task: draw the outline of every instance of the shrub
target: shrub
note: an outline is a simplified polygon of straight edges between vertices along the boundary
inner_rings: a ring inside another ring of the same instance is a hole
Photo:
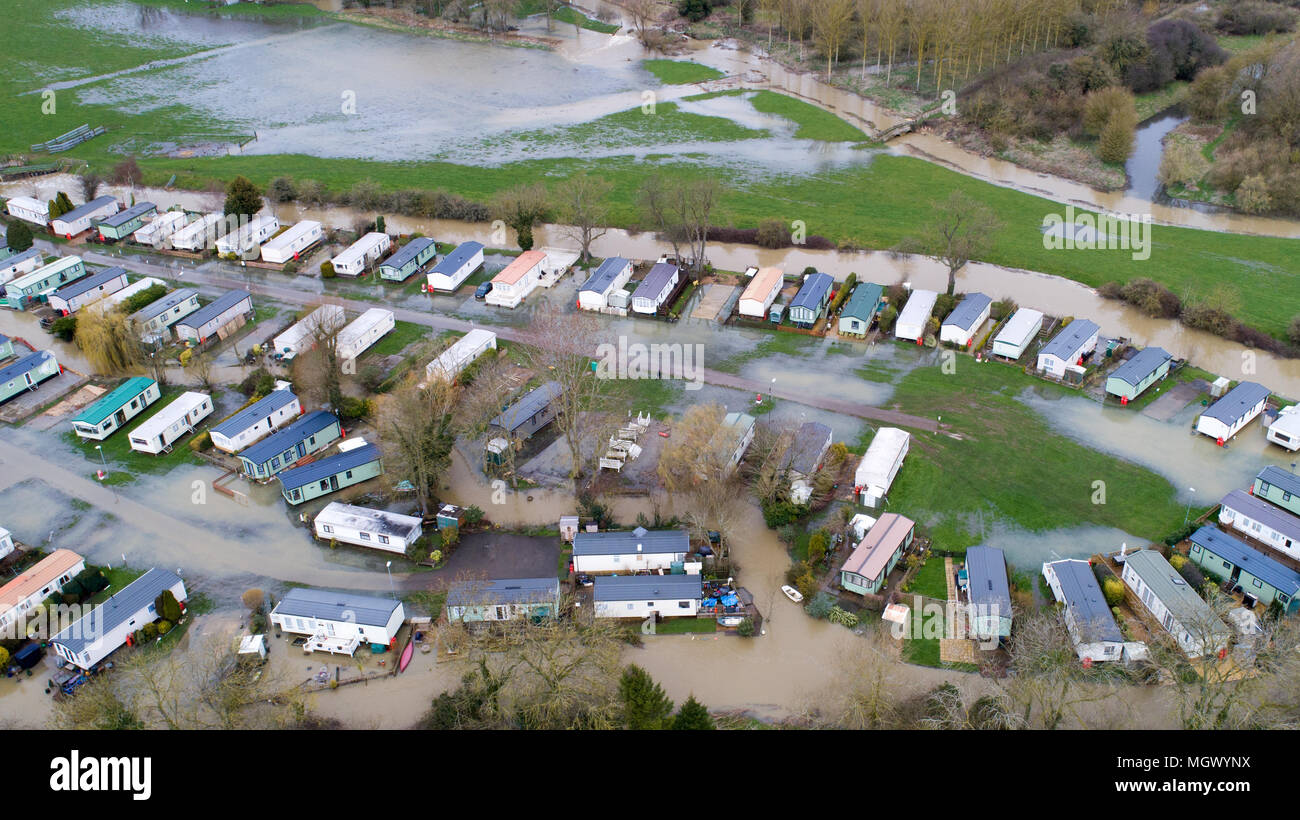
[[[123,303],[122,308],[123,312],[129,315],[152,303],[167,293],[167,286],[159,284],[149,287],[127,298]]]
[[[65,603],[76,603],[87,594],[85,588],[81,582],[74,577],[62,587],[62,595]]]
[[[263,367],[259,367],[244,378],[238,386],[241,393],[248,397],[268,395],[274,389],[275,379],[273,375]]]
[[[1161,284],[1147,278],[1138,278],[1120,287],[1119,296],[1127,302],[1152,317],[1176,318],[1181,310],[1181,303],[1177,295]]]
[[[339,410],[339,414],[343,421],[353,421],[369,417],[373,411],[373,403],[370,399],[348,396],[343,396]]]
[[[1197,182],[1205,175],[1209,168],[1209,163],[1196,144],[1185,140],[1173,140],[1167,145],[1159,167],[1158,176],[1160,182],[1167,186],[1176,185],[1188,186]]]
[[[464,519],[467,524],[471,525],[475,525],[481,522],[485,516],[485,512],[480,508],[473,504],[464,510]]]
[[[179,621],[181,615],[181,611],[179,603],[170,589],[163,591],[155,600],[155,609],[158,616],[166,620],[174,622]]]
[[[792,238],[791,232],[784,222],[778,219],[766,219],[759,224],[755,239],[759,246],[776,249],[789,246]]]
[[[820,529],[810,537],[808,547],[808,560],[810,564],[817,565],[821,563],[825,560],[829,543],[829,535],[825,529]]]
[[[75,337],[77,323],[77,319],[76,315],[60,316],[52,322],[50,328],[50,333],[65,342],[71,342]]]
[[[213,447],[210,435],[207,430],[190,439],[188,446],[196,452],[205,452]]]
[[[142,628],[143,636],[145,641],[151,641],[157,637],[158,637],[158,625],[152,622],[145,624]]]
[[[1124,163],[1132,153],[1135,135],[1135,124],[1130,121],[1117,118],[1107,123],[1100,135],[1098,147],[1098,155],[1104,162],[1118,164]]]
[[[752,618],[745,617],[737,627],[737,634],[742,637],[749,638],[755,634],[755,626]]]
[[[257,611],[262,609],[265,603],[265,593],[259,588],[251,588],[242,593],[241,600],[245,607],[251,611]]]
[[[947,317],[955,307],[958,301],[956,296],[943,293],[938,295],[931,316],[937,318],[941,321]]]
[[[274,178],[267,187],[266,195],[271,201],[280,203],[294,201],[298,196],[298,192],[291,178],[282,176]]]
[[[170,621],[165,619],[159,621],[157,625],[157,631],[159,636],[166,635],[173,627],[173,623]]]
[[[1117,120],[1136,124],[1136,110],[1133,95],[1118,85],[1088,93],[1084,100],[1083,121],[1083,129],[1090,135],[1099,137],[1110,122]]]
[[[1102,584],[1102,591],[1107,604],[1112,607],[1116,607],[1124,601],[1125,595],[1123,582],[1118,579],[1111,577],[1107,577]]]
[[[825,592],[817,592],[805,607],[808,614],[815,618],[824,619],[828,617],[832,609],[836,608],[835,597]]]
[[[93,568],[88,568],[79,573],[74,579],[81,584],[87,595],[92,595],[100,591],[108,586],[108,580],[100,570]]]
[[[1235,35],[1258,35],[1276,32],[1286,32],[1291,30],[1295,23],[1295,12],[1275,3],[1257,2],[1236,2],[1222,5],[1215,24],[1217,29],[1225,33]]]
[[[1202,592],[1206,584],[1206,578],[1196,565],[1189,561],[1184,561],[1181,567],[1177,568],[1179,573],[1188,584],[1190,586],[1199,593]]]
[[[775,501],[763,503],[763,513],[766,526],[770,529],[775,529],[783,525],[795,522],[810,511],[806,505],[797,504],[790,501]]]
[[[440,532],[442,544],[444,548],[449,548],[457,543],[459,539],[459,527],[453,524],[442,528]]]
[[[1287,335],[1289,340],[1296,345],[1300,345],[1300,313],[1292,318],[1288,327]]]
[[[326,260],[320,264],[320,274],[323,279],[333,279],[337,275],[331,260]]]
[[[898,316],[898,310],[891,303],[882,310],[878,316],[878,326],[882,333],[888,334],[892,332],[893,328]]]
[[[16,254],[30,249],[33,243],[33,235],[30,227],[23,220],[13,220],[7,225],[6,234],[6,241],[9,248]]]
[[[1272,202],[1268,184],[1261,174],[1254,174],[1244,178],[1235,191],[1235,200],[1238,208],[1247,213],[1255,214],[1264,212],[1270,209]]]

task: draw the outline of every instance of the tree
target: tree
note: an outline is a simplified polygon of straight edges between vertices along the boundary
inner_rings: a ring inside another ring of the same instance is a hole
[[[343,309],[336,305],[321,303],[312,309],[304,320],[306,324],[310,341],[310,349],[296,356],[293,361],[294,380],[337,412],[343,407],[344,401],[341,385],[341,377],[343,366],[338,357],[338,337],[346,323]]]
[[[262,609],[265,603],[265,593],[259,588],[251,588],[242,593],[241,600],[245,607],[253,613]]]
[[[1067,728],[1074,724],[1084,724],[1079,707],[1117,696],[1118,690],[1113,683],[1085,683],[1080,662],[1073,648],[1062,614],[1056,611],[1041,611],[1018,617],[1010,648],[1011,663],[1008,675],[1001,686],[1001,702],[1006,710],[1001,719],[1009,726],[1039,729]]]
[[[297,198],[297,191],[292,179],[284,176],[280,176],[273,179],[269,185],[266,192],[268,198],[273,202],[277,202],[281,203],[290,202]]]
[[[261,193],[257,186],[245,177],[239,174],[227,186],[223,213],[227,216],[235,215],[243,217],[251,217],[262,209]]]
[[[1245,177],[1235,192],[1236,205],[1244,212],[1251,214],[1263,213],[1271,207],[1272,199],[1268,189],[1268,184],[1262,174],[1254,174]]]
[[[128,157],[114,165],[110,177],[113,184],[132,187],[144,177],[135,157]]]
[[[691,405],[673,429],[673,436],[664,445],[657,468],[660,480],[670,496],[682,496],[686,502],[684,512],[693,529],[700,534],[710,530],[728,533],[744,497],[733,456],[737,448],[738,430],[725,424],[726,410],[721,404]]]
[[[1135,137],[1135,128],[1133,124],[1120,118],[1116,118],[1107,123],[1100,135],[1098,146],[1098,156],[1105,162],[1119,164],[1126,162],[1133,150]]]
[[[422,387],[412,375],[401,386],[379,399],[375,424],[384,445],[389,475],[410,481],[414,486],[419,507],[423,515],[428,515],[440,479],[450,466],[454,437],[452,413],[461,390],[454,384],[436,377]]]
[[[944,264],[948,271],[947,295],[954,295],[957,272],[971,260],[987,252],[992,243],[992,236],[1002,225],[988,207],[959,191],[953,191],[945,201],[934,206],[931,220],[923,246],[928,254],[935,257]]]
[[[673,702],[643,668],[631,663],[625,669],[618,688],[623,707],[623,719],[625,727],[632,730],[656,730],[666,728],[672,714]]]
[[[87,203],[96,198],[99,190],[105,179],[98,173],[88,171],[81,176],[80,182],[82,189],[83,198]]]
[[[607,198],[613,186],[609,180],[592,176],[585,172],[580,172],[558,186],[556,193],[560,217],[567,225],[565,232],[581,246],[581,260],[586,261],[591,258],[590,248],[593,242],[606,233],[605,225],[608,220],[608,207]]]
[[[88,310],[80,312],[77,328],[76,339],[77,346],[97,373],[111,376],[136,371],[145,364],[146,358],[142,345],[130,326],[128,317],[120,310]]]
[[[673,719],[671,728],[675,730],[712,730],[716,728],[712,717],[705,706],[699,703],[691,694],[681,707],[678,713]]]
[[[608,432],[608,425],[600,424],[617,390],[619,374],[598,375],[590,366],[601,344],[613,340],[610,331],[589,312],[567,313],[550,304],[542,304],[534,314],[524,337],[523,356],[532,370],[559,384],[559,395],[554,404],[557,414],[554,421],[564,438],[570,457],[570,478],[576,478],[583,474],[585,446]]]
[[[840,48],[848,38],[853,18],[855,0],[810,0],[810,13],[815,42],[826,57],[826,77],[830,79],[834,62],[837,60]]]
[[[640,191],[640,203],[644,214],[655,230],[673,246],[674,255],[681,259],[681,246],[686,246],[690,255],[685,266],[690,273],[699,273],[705,265],[705,253],[711,216],[721,194],[721,185],[712,177],[686,181],[669,181],[656,174],[647,178]]]
[[[509,227],[516,231],[518,245],[521,250],[530,250],[534,245],[533,228],[545,219],[550,209],[547,190],[543,184],[537,183],[529,185],[521,184],[499,193],[493,198],[492,209],[495,216],[500,219]]]
[[[189,366],[193,371],[199,385],[210,391],[215,388],[213,377],[213,357],[206,352],[200,352],[191,357]]]
[[[33,236],[31,228],[24,221],[16,220],[7,225],[6,236],[6,243],[10,249],[16,253],[30,249],[33,244]]]
[[[179,603],[170,589],[164,591],[155,599],[155,610],[159,617],[174,623],[178,622],[181,616],[181,611]]]

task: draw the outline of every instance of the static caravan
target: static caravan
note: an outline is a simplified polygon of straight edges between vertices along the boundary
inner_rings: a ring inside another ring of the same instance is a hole
[[[309,220],[303,220],[270,239],[262,248],[261,257],[263,261],[275,264],[283,264],[299,258],[301,254],[322,240],[324,235],[323,228],[320,222]]]
[[[465,581],[452,584],[448,590],[445,606],[448,620],[454,622],[512,621],[522,618],[538,619],[556,616],[560,607],[560,590],[558,577],[507,579],[482,581]]]
[[[51,227],[54,233],[69,238],[88,230],[99,221],[118,212],[119,206],[115,196],[103,196],[82,205],[62,215],[51,220]]]
[[[806,422],[797,429],[786,454],[787,470],[792,479],[790,499],[797,504],[808,503],[813,492],[812,479],[816,472],[821,469],[823,459],[832,442],[832,430],[826,425],[816,422]]]
[[[1044,346],[1038,353],[1037,362],[1038,371],[1059,379],[1065,379],[1068,373],[1078,375],[1083,373],[1083,357],[1095,350],[1100,330],[1099,326],[1089,320],[1075,319]]]
[[[144,226],[148,217],[156,213],[158,208],[151,202],[141,202],[111,215],[98,222],[98,228],[101,239],[108,241],[117,241],[130,236]]]
[[[497,349],[497,337],[494,332],[477,328],[468,332],[449,347],[433,361],[426,366],[426,381],[437,377],[452,381],[472,362],[489,349],[493,350]]]
[[[322,509],[313,520],[313,527],[317,538],[367,547],[404,555],[409,546],[419,540],[422,534],[421,517],[401,514],[335,502],[331,502]]]
[[[279,220],[273,215],[258,215],[237,229],[226,234],[216,241],[216,252],[221,255],[235,254],[242,255],[251,251],[270,239],[280,228]]]
[[[363,643],[382,646],[392,646],[405,619],[404,607],[400,601],[388,597],[366,596],[303,588],[290,589],[271,611],[269,621],[286,632],[310,636],[305,648],[306,652],[321,651],[351,656]]]
[[[854,335],[865,335],[883,304],[884,289],[881,285],[869,282],[862,282],[857,284],[840,312],[838,328],[840,333]]]
[[[725,415],[723,421],[723,426],[730,434],[734,443],[730,458],[731,467],[737,466],[743,458],[754,438],[756,427],[756,420],[754,416],[744,413],[732,412]]]
[[[755,273],[739,298],[737,306],[739,315],[762,320],[768,318],[768,312],[781,290],[784,280],[782,269],[775,267],[763,267]]]
[[[855,472],[854,489],[863,504],[874,507],[882,502],[903,463],[910,446],[910,434],[898,428],[879,428]]]
[[[161,286],[166,288],[166,282],[152,277],[142,277],[124,288],[104,297],[96,306],[101,311],[116,307],[137,294],[154,286]]]
[[[578,308],[596,311],[609,307],[609,296],[613,291],[621,289],[630,279],[632,271],[632,264],[628,259],[621,257],[611,257],[604,260],[579,289],[578,298]]]
[[[839,584],[843,589],[863,595],[878,595],[884,587],[889,573],[895,568],[914,538],[915,523],[906,517],[893,513],[884,513],[868,531],[842,566],[839,575]]]
[[[169,238],[168,242],[173,249],[194,252],[202,251],[214,245],[217,239],[224,232],[225,224],[225,219],[223,215],[214,213],[205,215],[183,227],[178,228]]]
[[[556,401],[562,394],[562,390],[558,382],[550,381],[535,388],[513,403],[489,422],[490,433],[499,432],[514,440],[525,440],[554,419],[558,411]]]
[[[1222,499],[1218,517],[1220,523],[1238,531],[1296,560],[1300,560],[1300,518],[1274,505],[1241,490],[1234,490]]]
[[[386,334],[395,328],[395,317],[393,311],[380,308],[370,308],[340,331],[336,341],[335,349],[338,359],[342,361],[354,360]]]
[[[292,423],[242,450],[238,454],[244,475],[251,480],[267,480],[282,470],[290,468],[303,459],[327,448],[342,436],[341,422],[332,413],[321,410],[306,413]]]
[[[363,236],[338,255],[333,258],[331,262],[337,274],[348,276],[360,276],[372,264],[391,248],[391,239],[385,232],[370,232]]]
[[[1137,353],[1110,373],[1106,382],[1106,392],[1119,398],[1125,404],[1134,399],[1153,384],[1168,375],[1173,356],[1160,347],[1148,347]]]
[[[124,426],[127,421],[137,416],[160,397],[160,390],[156,381],[146,377],[132,377],[83,410],[71,423],[77,435],[83,439],[102,441]]]
[[[1199,416],[1196,422],[1196,431],[1215,439],[1220,443],[1225,443],[1263,411],[1270,393],[1268,389],[1258,383],[1250,382],[1241,382],[1218,400]]]
[[[41,251],[35,247],[21,253],[10,256],[0,261],[0,285],[5,284],[17,277],[35,270],[44,263]]]
[[[10,531],[0,526],[0,558],[7,556],[15,551],[15,545]],[[3,604],[0,604],[0,630],[8,624],[3,617]],[[3,593],[0,589],[0,600],[2,600]]]
[[[78,279],[86,274],[86,267],[79,256],[64,256],[49,264],[39,267],[30,273],[15,278],[5,285],[5,303],[10,307],[22,310],[26,310],[62,286]]]
[[[36,351],[24,356],[17,361],[0,368],[0,403],[21,393],[33,390],[42,382],[59,374],[61,371],[54,353],[50,351]]]
[[[618,573],[623,574],[639,571],[671,572],[675,565],[681,565],[690,551],[689,535],[685,530],[661,530],[653,531],[638,527],[631,531],[577,532],[573,543],[572,560],[574,572],[586,574]]]
[[[29,197],[18,196],[7,200],[6,207],[9,214],[15,217],[45,227],[49,221],[48,203]]]
[[[1193,658],[1216,653],[1227,646],[1232,634],[1227,626],[1186,582],[1164,557],[1152,550],[1141,550],[1126,555],[1121,577],[1155,619],[1172,635],[1185,653]]]
[[[1266,436],[1267,440],[1276,444],[1291,452],[1300,451],[1300,406],[1293,405],[1280,409],[1277,415],[1267,429]]]
[[[653,265],[631,295],[631,309],[635,312],[648,315],[655,315],[675,290],[680,280],[680,269],[675,265],[664,261]]]
[[[543,267],[548,255],[541,250],[531,250],[523,253],[493,277],[491,281],[493,286],[485,298],[487,304],[511,308],[518,306],[538,285],[543,272]]]
[[[804,277],[802,285],[788,307],[789,321],[798,326],[808,328],[816,323],[828,305],[834,280],[829,274],[815,272]]]
[[[234,454],[294,420],[302,411],[300,401],[288,388],[287,383],[280,382],[274,392],[233,414],[213,427],[210,432],[211,440],[216,448],[228,453]]]
[[[60,288],[49,295],[48,300],[49,306],[62,315],[70,315],[85,306],[125,288],[128,284],[127,271],[120,267],[112,267],[95,274],[84,277]]]
[[[15,355],[13,341],[7,336],[0,334],[0,361],[6,360]]]
[[[58,656],[84,670],[88,670],[126,643],[129,636],[161,617],[155,607],[155,600],[165,591],[170,590],[177,601],[183,605],[188,596],[182,579],[170,571],[153,568],[111,596],[103,603],[53,637],[50,642]]]
[[[214,406],[210,395],[188,390],[129,433],[130,449],[153,454],[158,454],[171,451],[173,443],[194,430],[196,425],[213,412]]]
[[[427,237],[417,237],[412,239],[389,258],[380,263],[378,270],[381,278],[393,281],[404,281],[419,270],[437,255],[436,241]]]
[[[973,343],[975,335],[989,318],[991,311],[992,299],[983,293],[968,293],[941,324],[940,341],[949,343],[962,347],[968,347]]]
[[[177,322],[198,310],[200,306],[197,290],[179,289],[163,296],[132,314],[128,320],[139,330],[141,340],[150,344],[170,336],[169,328]]]
[[[321,338],[341,329],[346,321],[344,309],[339,305],[323,304],[273,339],[272,348],[275,357],[284,361],[292,360],[296,356],[313,348]]]
[[[1252,494],[1296,515],[1300,515],[1300,476],[1276,466],[1271,465],[1262,469],[1257,475],[1253,483]]]
[[[595,579],[593,598],[596,617],[645,619],[653,617],[695,617],[700,608],[703,588],[701,575],[600,576]]]
[[[1194,563],[1221,581],[1228,582],[1267,607],[1276,602],[1287,614],[1295,612],[1299,604],[1297,597],[1300,593],[1300,573],[1237,539],[1212,526],[1203,526],[1190,536],[1189,556]]]
[[[1077,656],[1086,663],[1125,660],[1145,654],[1145,644],[1126,641],[1115,620],[1089,562],[1077,559],[1065,559],[1042,564],[1042,573],[1056,601],[1062,603],[1065,623]]]
[[[1039,311],[1027,308],[1019,308],[1000,330],[993,342],[992,354],[1013,361],[1018,361],[1041,331],[1044,314]]]
[[[895,322],[895,338],[920,342],[923,338],[932,312],[938,297],[937,292],[921,289],[917,289],[912,291],[902,310],[898,315]]]
[[[470,241],[461,244],[434,266],[427,276],[427,286],[432,290],[444,292],[453,292],[468,278],[484,265],[484,247],[480,242]]]
[[[48,597],[59,593],[67,583],[86,568],[84,558],[75,552],[65,549],[56,549],[47,556],[0,587],[0,634],[11,635],[26,635],[26,630],[17,626],[16,622]],[[0,530],[11,550],[13,541],[6,530]]]
[[[241,326],[253,312],[253,307],[250,294],[245,291],[229,291],[219,297],[211,303],[183,318],[174,325],[178,340],[188,339],[201,344],[213,335],[217,335],[223,338],[228,332]]]
[[[339,452],[302,466],[283,471],[275,476],[281,485],[283,496],[290,505],[297,505],[313,499],[360,483],[383,474],[382,454],[378,447],[361,439],[352,439],[340,445]]]
[[[132,237],[134,242],[159,248],[163,247],[174,234],[186,226],[187,217],[184,211],[176,210],[158,214],[151,220],[135,231]]]
[[[968,622],[974,637],[984,640],[1010,637],[1012,622],[1012,610],[1005,556],[1000,549],[983,546],[968,547],[965,560],[967,579]]]

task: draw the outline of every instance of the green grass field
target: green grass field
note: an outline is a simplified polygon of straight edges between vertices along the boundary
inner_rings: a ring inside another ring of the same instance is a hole
[[[749,100],[755,109],[761,112],[778,115],[796,122],[798,127],[794,135],[797,138],[831,142],[861,142],[870,140],[868,135],[830,112],[811,104],[787,95],[767,90],[760,90]]]
[[[941,601],[947,599],[947,580],[945,576],[945,559],[941,556],[932,554],[917,572],[913,578],[908,592],[921,595]]]
[[[204,463],[189,449],[187,436],[175,443],[171,452],[155,455],[137,451],[130,448],[129,432],[155,415],[187,389],[183,386],[169,386],[161,390],[159,399],[103,441],[83,440],[70,430],[63,433],[63,438],[81,451],[93,469],[103,469],[99,451],[94,447],[99,444],[110,471],[103,482],[107,485],[118,485],[132,482],[137,474],[163,474],[184,463]],[[198,425],[200,431],[206,427],[206,421]]]
[[[431,335],[430,329],[425,326],[399,320],[394,323],[394,329],[385,335],[362,355],[367,359],[382,358],[401,353],[410,345]]]
[[[1041,416],[1014,398],[1025,386],[1045,384],[1009,367],[979,367],[967,364],[946,375],[936,366],[914,369],[898,383],[892,403],[905,412],[931,416],[940,408],[945,421],[961,432],[961,441],[941,434],[915,434],[907,460],[890,493],[890,507],[929,525],[937,549],[961,549],[978,541],[962,524],[963,517],[981,511],[1011,525],[1036,532],[1089,523],[1114,528],[1155,540],[1178,528],[1184,512],[1169,481],[1150,470],[1088,448],[1054,431]],[[1104,481],[1109,490],[1106,504],[1093,504],[1093,481]]]
[[[606,34],[612,34],[618,31],[620,26],[592,19],[568,6],[559,9],[552,14],[553,20],[577,25],[584,29]]]
[[[721,71],[695,62],[665,59],[650,59],[642,61],[642,66],[651,73],[662,83],[666,85],[675,85],[696,83],[721,78],[725,76]]]

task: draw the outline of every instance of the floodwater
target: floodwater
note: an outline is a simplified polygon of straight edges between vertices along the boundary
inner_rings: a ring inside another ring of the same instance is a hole
[[[1126,163],[1125,170],[1129,180],[1127,194],[1154,202],[1161,188],[1158,173],[1164,150],[1164,140],[1167,134],[1187,120],[1186,116],[1170,112],[1152,119],[1137,130],[1135,136],[1134,151]]]

